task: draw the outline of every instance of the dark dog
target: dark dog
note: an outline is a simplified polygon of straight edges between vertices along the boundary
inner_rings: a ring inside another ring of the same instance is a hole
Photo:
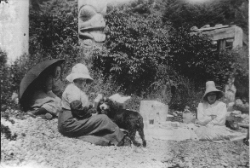
[[[128,131],[128,135],[132,141],[134,145],[138,146],[142,145],[140,143],[135,140],[136,131],[138,131],[139,134],[142,140],[144,148],[146,146],[146,142],[143,127],[144,129],[143,119],[141,115],[138,112],[125,109],[122,108],[122,105],[120,105],[107,98],[103,98],[98,104],[97,109],[98,114],[106,114],[112,121],[116,123],[119,127]]]

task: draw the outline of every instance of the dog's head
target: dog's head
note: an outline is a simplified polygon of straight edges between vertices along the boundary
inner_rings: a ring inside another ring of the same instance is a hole
[[[113,101],[110,99],[106,97],[102,98],[99,102],[97,106],[97,110],[98,114],[104,114],[108,115],[110,113],[114,112],[118,109],[122,108],[122,105]]]
[[[107,112],[109,109],[110,108],[108,104],[108,99],[105,97],[103,97],[99,102],[97,106],[97,110],[98,114],[107,114]]]

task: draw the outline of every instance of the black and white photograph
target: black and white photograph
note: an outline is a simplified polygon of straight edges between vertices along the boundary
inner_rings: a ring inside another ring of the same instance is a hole
[[[249,0],[243,0],[0,0],[0,100],[1,122],[1,149],[0,168],[249,168]]]

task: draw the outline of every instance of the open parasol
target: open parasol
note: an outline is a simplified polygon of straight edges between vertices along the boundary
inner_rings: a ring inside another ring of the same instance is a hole
[[[21,81],[19,89],[19,98],[21,106],[24,106],[25,98],[28,93],[28,92],[31,87],[32,83],[41,76],[42,72],[43,72],[49,68],[50,68],[56,65],[61,64],[65,61],[61,59],[53,59],[51,60],[47,60],[39,63],[30,69],[26,74]]]

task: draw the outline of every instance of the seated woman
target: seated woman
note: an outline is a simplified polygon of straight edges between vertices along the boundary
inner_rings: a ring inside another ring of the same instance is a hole
[[[227,128],[225,125],[226,120],[227,112],[226,104],[218,100],[224,96],[223,92],[219,90],[215,87],[215,83],[212,81],[208,81],[206,84],[206,89],[205,93],[202,98],[203,103],[199,103],[197,111],[197,119],[198,119],[195,123],[199,126],[195,131],[199,139],[215,139],[228,138],[231,136],[236,136],[240,134],[241,133],[234,132]]]
[[[62,81],[62,67],[59,65],[58,64],[55,68],[54,73],[55,71],[54,75],[52,79],[52,90],[55,95],[60,98],[62,97],[62,93],[63,93],[65,87],[63,82]]]
[[[97,115],[92,115],[93,105],[89,101],[87,96],[83,90],[93,79],[90,77],[89,72],[86,66],[80,63],[74,66],[71,73],[66,78],[70,83],[66,88],[62,96],[62,110],[59,114],[58,121],[58,129],[60,133],[66,136],[79,138],[83,140],[94,144],[103,146],[114,145],[121,146],[126,145],[130,145],[130,141],[128,137],[124,135],[124,134],[115,123],[112,122],[107,116],[103,114]]]
[[[57,65],[50,68],[43,73],[35,83],[34,85],[33,92],[30,98],[29,102],[29,106],[32,111],[29,111],[28,114],[34,117],[36,116],[40,116],[47,119],[51,119],[54,117],[56,117],[61,109],[61,99],[58,97],[61,97],[62,93],[63,87],[62,81],[60,80],[61,74],[61,69],[60,65]]]

